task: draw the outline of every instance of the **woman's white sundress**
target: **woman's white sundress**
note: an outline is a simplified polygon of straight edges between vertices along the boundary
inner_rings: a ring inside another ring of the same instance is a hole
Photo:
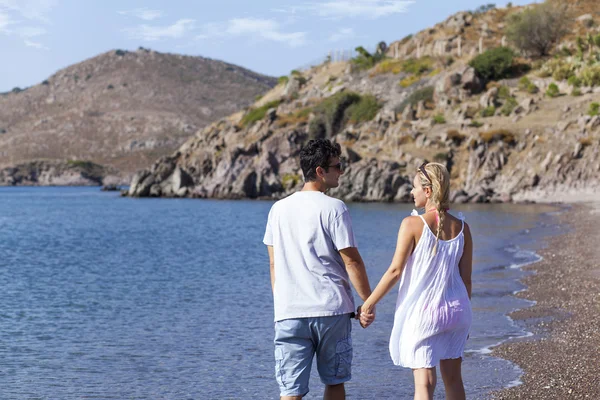
[[[422,234],[413,252],[408,259],[401,278],[389,348],[392,359],[395,365],[412,368],[429,368],[437,366],[441,360],[462,357],[472,321],[471,305],[466,288],[461,278],[458,265],[463,253],[464,241],[464,218],[461,212],[458,218],[462,220],[462,228],[458,236],[450,240],[439,240],[437,254],[432,256],[432,251],[436,241],[436,237],[422,217],[424,225]]]

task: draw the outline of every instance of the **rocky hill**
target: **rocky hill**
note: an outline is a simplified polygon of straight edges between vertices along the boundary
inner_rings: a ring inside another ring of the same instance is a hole
[[[61,161],[64,168],[70,167],[66,160],[91,162],[101,165],[119,177],[126,177],[163,155],[170,154],[197,131],[212,122],[253,103],[257,97],[275,86],[276,80],[230,64],[205,58],[162,53],[141,48],[133,52],[116,50],[105,53],[59,71],[40,84],[22,90],[18,88],[0,95],[0,165],[2,169],[0,184],[18,183],[22,180],[9,178],[17,165],[22,169],[40,171],[44,169],[43,162],[31,160],[48,160],[48,170]]]
[[[341,185],[330,194],[351,201],[410,201],[411,181],[418,165],[425,160],[446,163],[452,174],[452,200],[458,202],[578,200],[584,196],[597,196],[600,192],[600,44],[594,44],[594,38],[600,35],[600,2],[579,0],[567,3],[568,32],[552,47],[551,56],[531,57],[514,47],[512,52],[501,46],[513,46],[504,35],[508,17],[535,9],[538,5],[459,13],[442,23],[387,46],[380,44],[378,54],[363,53],[350,62],[328,62],[300,73],[293,73],[252,107],[222,119],[199,131],[175,152],[134,175],[128,194],[132,196],[174,196],[226,198],[280,198],[301,187],[302,181],[298,158],[300,147],[312,137],[328,137],[341,144],[349,164]],[[486,73],[493,70],[504,75],[501,79],[491,79]],[[473,63],[480,53],[485,61]]]

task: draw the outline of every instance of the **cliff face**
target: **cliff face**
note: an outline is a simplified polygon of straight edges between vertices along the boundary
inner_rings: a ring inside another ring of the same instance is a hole
[[[91,161],[114,169],[122,177],[128,176],[162,155],[170,154],[197,131],[216,119],[223,117],[251,104],[257,97],[276,85],[276,80],[227,63],[203,58],[160,53],[145,49],[133,52],[117,50],[108,52],[59,71],[42,83],[23,90],[18,89],[0,95],[0,166],[7,167],[42,159],[55,161],[80,160]]]
[[[581,95],[571,96],[571,88],[566,82],[543,76],[538,65],[527,76],[529,88],[523,87],[522,76],[491,83],[483,81],[468,64],[472,52],[469,48],[470,26],[508,11],[504,9],[481,15],[462,13],[452,17],[443,24],[460,24],[453,34],[461,37],[462,55],[455,52],[452,59],[427,56],[438,45],[420,50],[420,58],[409,48],[411,39],[405,39],[406,52],[394,42],[386,52],[388,59],[368,69],[359,70],[351,63],[326,63],[303,73],[291,75],[287,83],[277,86],[252,108],[218,121],[200,131],[171,155],[158,160],[148,169],[138,172],[132,179],[129,196],[173,196],[231,198],[281,198],[300,188],[303,183],[298,158],[300,147],[312,137],[328,137],[341,144],[349,164],[339,187],[330,194],[349,201],[410,201],[411,182],[418,165],[424,161],[438,161],[446,164],[452,175],[452,201],[459,202],[575,200],[585,194],[594,196],[600,192],[600,117],[589,111],[594,102],[600,102],[600,88],[580,87]],[[436,38],[440,28],[425,30],[414,36],[421,41],[428,35]],[[554,82],[562,95],[553,98],[544,94]],[[503,39],[497,35],[490,37],[498,47]],[[560,45],[575,45],[567,41]]]

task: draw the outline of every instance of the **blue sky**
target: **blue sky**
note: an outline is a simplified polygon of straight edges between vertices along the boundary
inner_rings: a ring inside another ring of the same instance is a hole
[[[277,76],[284,75],[293,69],[309,65],[322,59],[331,49],[351,49],[359,45],[371,48],[382,39],[389,43],[441,21],[457,11],[474,9],[490,1],[472,0],[455,1],[445,0],[418,0],[412,1],[390,0],[196,0],[147,1],[135,0],[0,0],[0,47],[2,51],[0,66],[0,92],[39,83],[60,69],[112,49],[134,50],[141,46],[159,51],[209,57],[237,64],[261,73]],[[516,0],[512,4],[526,4],[531,1]],[[497,6],[506,6],[505,0]]]

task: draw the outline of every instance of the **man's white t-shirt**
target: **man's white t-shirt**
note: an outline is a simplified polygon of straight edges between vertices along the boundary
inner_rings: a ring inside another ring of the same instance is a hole
[[[275,277],[274,291],[275,321],[296,318],[331,316],[354,312],[354,302],[347,271],[338,250],[356,246],[349,213],[343,201],[332,198],[319,191],[299,191],[275,203],[270,211],[263,243],[269,246],[273,246]]]

